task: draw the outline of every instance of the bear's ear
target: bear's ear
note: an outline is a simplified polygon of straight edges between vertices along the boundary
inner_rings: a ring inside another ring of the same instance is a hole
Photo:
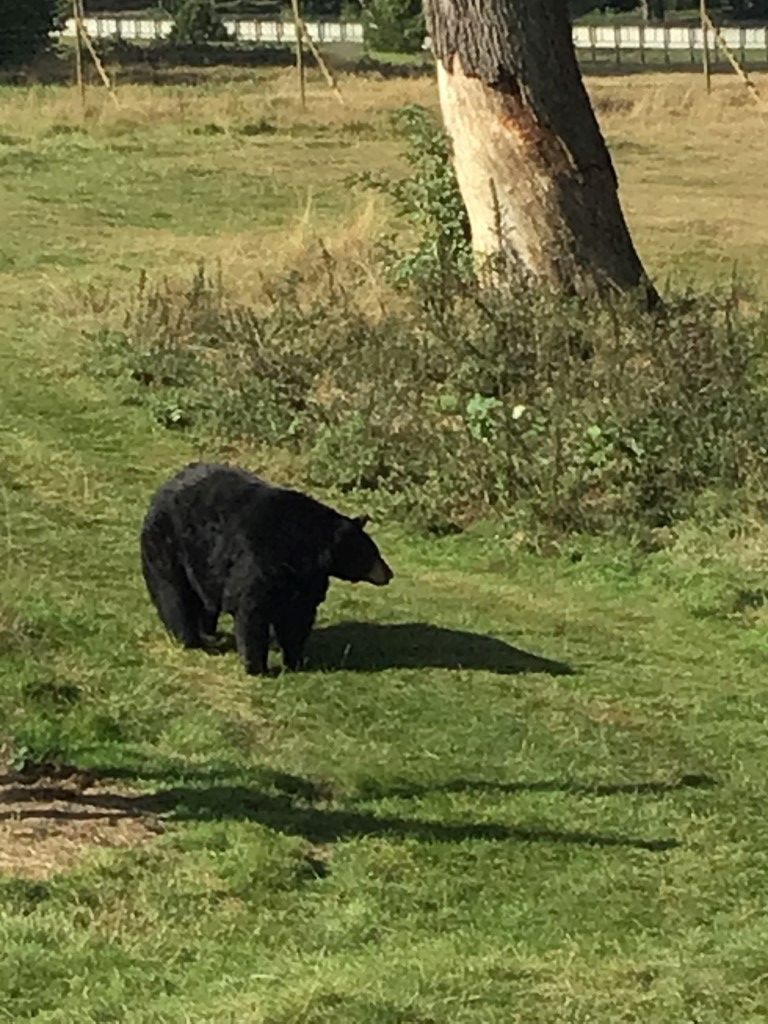
[[[370,521],[370,517],[367,515],[362,515],[357,517],[353,521],[363,530]]]

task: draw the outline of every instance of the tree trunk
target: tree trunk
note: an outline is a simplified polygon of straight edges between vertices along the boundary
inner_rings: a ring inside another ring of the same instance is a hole
[[[470,219],[474,249],[482,256],[502,255],[540,280],[562,290],[601,295],[641,289],[650,303],[657,299],[636,253],[619,203],[617,178],[580,75],[574,51],[566,0],[424,0],[427,25],[438,66],[438,84],[444,121],[453,143],[457,177]]]

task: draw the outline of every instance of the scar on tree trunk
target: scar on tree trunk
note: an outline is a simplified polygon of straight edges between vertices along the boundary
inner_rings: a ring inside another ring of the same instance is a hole
[[[500,256],[558,290],[605,296],[639,291],[650,306],[659,301],[633,245],[619,201],[617,178],[577,66],[568,21],[556,0],[539,0],[536,13],[517,14],[515,0],[487,0],[489,10],[480,16],[471,0],[430,0],[426,9],[438,67],[438,87],[445,126],[452,140],[457,178],[471,224],[473,247],[480,257]]]

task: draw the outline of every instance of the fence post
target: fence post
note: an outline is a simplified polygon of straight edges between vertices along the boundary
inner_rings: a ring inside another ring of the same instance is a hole
[[[702,54],[702,62],[707,94],[711,92],[711,73],[709,47],[709,25],[706,4],[706,0],[700,0],[700,19],[703,39]],[[715,56],[717,56],[717,46],[715,49]]]
[[[617,67],[621,65],[620,38],[620,31],[618,26],[614,24],[614,42],[616,63]]]
[[[305,72],[305,66],[303,50],[303,40],[302,21],[299,0],[292,0],[292,8],[294,20],[296,39],[296,65],[299,83],[299,91],[300,101],[302,109],[306,109]]]
[[[76,80],[80,96],[81,108],[82,115],[85,116],[86,104],[86,91],[84,75],[83,56],[83,42],[81,12],[79,0],[73,0],[72,5],[72,10],[75,21],[75,58]]]
[[[645,44],[645,24],[641,24],[639,27],[639,46],[640,60],[642,65],[645,65],[646,61]]]
[[[590,24],[589,27],[589,42],[591,54],[591,60],[594,65],[597,62],[596,45],[596,30],[594,25]],[[768,52],[768,30],[767,28],[766,46]]]
[[[689,27],[688,31],[688,35],[690,59],[691,64],[695,65],[696,61],[695,50],[695,29]]]
[[[744,27],[740,27],[739,31],[740,43],[740,56],[742,65],[746,65],[747,58],[746,55],[746,31]]]

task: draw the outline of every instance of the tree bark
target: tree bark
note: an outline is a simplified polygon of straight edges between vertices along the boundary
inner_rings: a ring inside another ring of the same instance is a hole
[[[616,174],[580,74],[574,50],[566,0],[424,0],[427,24],[438,67],[438,84],[444,121],[453,143],[457,177],[470,219],[474,249],[482,256],[503,256],[536,278],[561,290],[603,295],[640,289],[650,303],[657,300],[635,249],[620,206]]]

